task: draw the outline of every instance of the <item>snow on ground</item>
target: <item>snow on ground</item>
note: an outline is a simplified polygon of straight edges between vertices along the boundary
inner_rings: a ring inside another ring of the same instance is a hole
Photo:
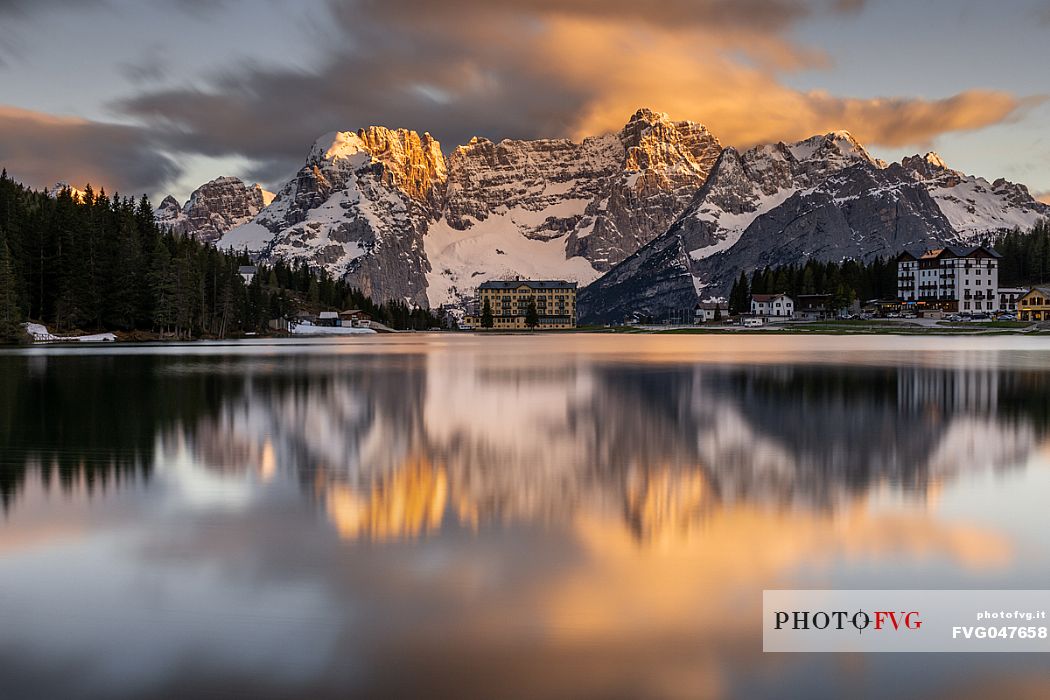
[[[472,295],[477,285],[486,280],[519,277],[529,279],[561,279],[578,282],[582,286],[598,278],[601,274],[583,257],[565,258],[565,237],[548,240],[533,240],[522,235],[520,226],[542,222],[538,215],[550,216],[549,209],[534,213],[516,207],[503,214],[495,214],[463,231],[452,228],[443,220],[433,224],[424,238],[425,251],[433,270],[427,275],[429,301],[432,307]]]
[[[291,333],[297,335],[332,335],[336,336],[347,335],[359,335],[376,334],[375,330],[369,328],[351,327],[341,327],[319,326],[304,324],[293,324],[290,329]]]
[[[33,338],[34,342],[112,342],[116,341],[116,336],[112,333],[106,333],[76,336],[57,336],[50,333],[45,325],[34,323],[25,323],[26,332]]]
[[[261,224],[250,222],[234,228],[226,232],[216,244],[217,248],[237,251],[245,249],[253,253],[260,252],[270,242],[274,234]]]

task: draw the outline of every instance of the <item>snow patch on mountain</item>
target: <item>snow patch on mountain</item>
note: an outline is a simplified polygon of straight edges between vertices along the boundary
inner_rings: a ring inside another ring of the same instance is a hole
[[[249,222],[228,231],[216,244],[218,248],[236,251],[246,250],[247,252],[257,254],[266,248],[273,238],[273,233],[268,229],[260,224],[253,222]]]
[[[516,277],[550,279],[564,279],[586,285],[601,275],[585,258],[578,256],[566,258],[564,239],[529,238],[521,235],[519,226],[539,220],[536,213],[517,207],[475,222],[465,231],[453,228],[445,219],[432,224],[426,236],[426,249],[431,268],[427,276],[427,293],[432,307],[454,300],[471,297],[480,282],[490,279],[507,279]]]
[[[984,178],[969,175],[949,168],[938,154],[931,152],[921,157],[917,155],[903,159],[901,166],[910,172],[916,180],[923,183],[953,227],[963,237],[973,237],[1001,229],[1030,228],[1042,218],[1050,215],[1050,207],[1035,199],[1024,186],[1001,179],[990,182]]]

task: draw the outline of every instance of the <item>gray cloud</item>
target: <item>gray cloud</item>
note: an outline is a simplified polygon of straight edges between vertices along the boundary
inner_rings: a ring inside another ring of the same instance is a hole
[[[144,122],[171,150],[215,156],[244,156],[259,164],[252,176],[271,184],[295,171],[310,143],[322,133],[377,124],[431,131],[447,149],[474,136],[524,138],[594,134],[618,128],[637,107],[648,106],[707,123],[724,142],[744,146],[845,128],[876,145],[924,144],[943,133],[984,127],[1016,114],[1022,102],[1002,92],[971,92],[933,101],[907,98],[853,99],[795,90],[780,82],[781,73],[821,64],[826,58],[794,43],[787,29],[816,12],[856,13],[864,8],[864,0],[671,0],[659,3],[616,0],[326,0],[331,19],[315,41],[327,49],[324,60],[311,70],[245,65],[227,69],[202,86],[151,91],[116,102],[116,110]]]
[[[0,70],[12,63],[11,58],[21,58],[32,40],[22,35],[24,22],[34,16],[58,12],[79,11],[92,11],[107,4],[108,0],[0,0]]]
[[[780,79],[784,73],[825,64],[828,58],[796,42],[790,31],[797,23],[817,13],[855,14],[865,7],[865,0],[670,0],[658,3],[618,0],[318,0],[327,11],[306,38],[323,58],[308,69],[230,61],[203,82],[153,89],[146,86],[168,76],[164,56],[154,52],[120,69],[138,88],[136,93],[110,104],[121,117],[134,119],[142,128],[96,125],[125,130],[124,154],[137,153],[147,161],[136,176],[106,175],[122,182],[156,182],[156,164],[174,165],[155,151],[216,157],[245,157],[255,163],[251,176],[273,186],[296,170],[312,140],[327,132],[377,124],[431,131],[448,149],[476,135],[492,138],[576,137],[617,129],[637,107],[647,106],[706,123],[726,143],[742,146],[845,128],[874,145],[925,144],[944,132],[981,128],[1015,115],[1023,103],[1008,93],[968,92],[937,100],[903,98],[855,99],[793,89]],[[0,15],[60,7],[60,1],[0,0]],[[164,8],[213,18],[216,5],[198,0],[168,0]],[[240,3],[246,11],[257,11],[258,5],[247,0],[222,0],[219,10]],[[95,5],[112,4],[112,0],[89,0]],[[306,7],[303,18],[317,18]]]
[[[349,26],[355,25],[363,14],[401,23],[421,23],[449,17],[470,20],[488,16],[511,16],[528,17],[558,15],[592,19],[610,19],[678,28],[683,26],[698,25],[710,28],[716,26],[743,26],[749,28],[775,29],[784,27],[819,10],[853,10],[864,4],[865,0],[665,0],[654,3],[635,0],[444,0],[437,2],[430,0],[329,0],[334,14]]]
[[[89,182],[97,188],[102,186],[110,193],[119,192],[133,194],[154,191],[179,175],[181,168],[169,157],[158,153],[156,144],[148,131],[140,127],[94,122],[75,118],[59,117],[8,107],[0,106],[0,164],[15,178],[32,186],[45,187],[62,180],[79,187]]]
[[[166,77],[169,71],[167,59],[159,48],[156,47],[142,54],[136,61],[123,63],[118,66],[120,73],[130,81],[134,83],[141,84],[158,81]]]

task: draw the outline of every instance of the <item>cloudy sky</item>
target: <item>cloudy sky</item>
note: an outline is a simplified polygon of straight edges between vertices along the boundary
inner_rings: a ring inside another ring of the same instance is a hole
[[[936,149],[951,166],[991,178],[1002,176],[1026,184],[1037,194],[1050,190],[1050,0],[570,0],[0,0],[0,163],[14,176],[37,187],[60,180],[158,196],[171,192],[183,199],[197,184],[226,173],[275,187],[297,169],[314,139],[323,133],[377,124],[430,131],[447,150],[477,134],[491,139],[589,135],[617,129],[642,105],[706,124],[724,143],[743,147],[846,128],[883,159]]]

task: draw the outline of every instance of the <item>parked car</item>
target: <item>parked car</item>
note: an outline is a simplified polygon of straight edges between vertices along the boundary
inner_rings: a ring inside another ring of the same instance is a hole
[[[1017,319],[1016,315],[1008,313],[999,316],[997,320],[1004,321],[1016,321]]]

